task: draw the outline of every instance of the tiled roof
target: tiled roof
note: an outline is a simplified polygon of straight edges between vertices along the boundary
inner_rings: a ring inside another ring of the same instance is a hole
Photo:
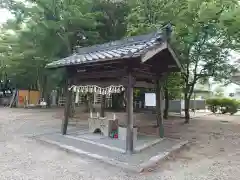
[[[149,49],[153,48],[154,46],[159,45],[165,41],[165,40],[164,36],[162,32],[156,32],[150,34],[138,36],[129,37],[122,40],[115,41],[99,45],[95,45],[90,47],[79,48],[76,53],[70,56],[60,60],[56,61],[53,62],[47,65],[48,68],[54,68],[73,65],[84,64],[91,63],[99,61],[104,61],[122,59],[141,56],[143,54]]]

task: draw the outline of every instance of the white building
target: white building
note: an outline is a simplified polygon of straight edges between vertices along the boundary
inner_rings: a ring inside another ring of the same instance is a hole
[[[239,72],[235,74],[234,75],[232,78],[233,82],[239,85],[240,85],[240,72]]]
[[[235,91],[234,98],[240,100],[240,88],[237,88]]]
[[[240,59],[236,61],[238,62],[236,63],[239,63],[238,70],[239,68],[239,72],[237,72],[237,73],[233,75],[232,80],[232,82],[240,86]],[[239,87],[235,89],[234,98],[235,98],[240,100],[240,87]]]
[[[233,75],[232,79],[233,83],[240,85],[240,59],[236,61],[238,62],[236,63],[239,63],[238,67],[239,71],[238,73],[237,71],[237,73]]]
[[[193,98],[196,99],[206,99],[210,98],[213,94],[211,90],[211,86],[210,82],[207,82],[203,84],[199,83],[196,84],[194,89]]]

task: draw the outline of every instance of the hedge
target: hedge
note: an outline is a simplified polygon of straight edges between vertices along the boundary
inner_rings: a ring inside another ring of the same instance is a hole
[[[232,115],[236,113],[237,113],[238,109],[239,107],[240,109],[240,102],[234,99],[224,98],[211,98],[213,99],[208,99],[206,102],[212,112],[215,113],[219,111],[223,114],[230,113]]]

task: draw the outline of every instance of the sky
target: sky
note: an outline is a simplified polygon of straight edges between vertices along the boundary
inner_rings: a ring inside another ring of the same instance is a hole
[[[12,16],[10,12],[4,9],[0,9],[0,24],[1,24],[7,21],[7,19],[11,18]]]
[[[1,24],[5,22],[10,18],[12,17],[11,13],[8,11],[4,9],[0,9],[0,24]],[[226,97],[227,95],[228,97],[229,93],[234,93],[236,88],[240,88],[240,86],[233,84],[231,84],[224,88],[225,92],[224,91]],[[232,62],[233,62],[238,59],[240,59],[240,51],[239,53],[235,52],[232,52],[232,58],[233,56]],[[213,85],[212,86],[212,90],[214,90],[218,85],[219,87],[219,84],[215,84]]]

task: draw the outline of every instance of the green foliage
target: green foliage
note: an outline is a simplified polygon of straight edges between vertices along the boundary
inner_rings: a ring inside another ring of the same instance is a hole
[[[128,24],[128,35],[137,35],[146,33],[155,30],[159,29],[176,16],[179,12],[170,10],[171,9],[177,9],[178,5],[180,2],[171,1],[163,0],[137,0],[129,2],[131,9],[131,10],[127,18]],[[179,73],[171,73],[168,77],[164,85],[165,90],[166,89],[169,94],[169,99],[171,99],[180,98],[183,86],[183,82],[181,77]]]
[[[171,43],[177,53],[177,55],[186,71],[182,76],[184,83],[184,94],[185,99],[186,119],[189,120],[189,104],[195,85],[199,80],[204,79],[212,78],[217,81],[228,83],[230,82],[230,78],[237,69],[229,63],[229,50],[235,50],[239,49],[240,40],[239,39],[240,22],[239,13],[240,6],[237,0],[224,1],[204,0],[203,1],[195,0],[168,1],[164,0],[136,0],[131,3],[133,7],[128,18],[129,23],[128,28],[128,34],[137,34],[159,28],[160,27],[168,22],[171,22],[173,26],[174,34],[171,40]]]
[[[83,44],[85,43],[79,33],[84,33],[84,35],[90,37],[88,42],[94,44],[96,38],[94,28],[96,27],[96,23],[94,19],[95,13],[90,13],[92,4],[88,1],[65,1],[61,3],[54,0],[48,1],[44,0],[40,0],[30,6],[31,1],[26,1],[26,3],[10,1],[8,3],[2,4],[10,10],[14,14],[16,19],[7,22],[2,30],[2,35],[0,42],[2,46],[1,50],[3,57],[2,61],[4,61],[5,71],[10,79],[15,83],[18,88],[32,88],[42,90],[45,85],[45,77],[48,76],[47,80],[51,82],[47,84],[55,86],[61,85],[64,77],[62,72],[56,73],[58,78],[47,70],[45,69],[45,65],[50,62],[57,59],[62,58],[72,53],[74,46]],[[82,29],[78,29],[80,25]]]
[[[165,82],[164,87],[165,88],[167,89],[169,96],[169,100],[177,99],[181,99],[181,96],[184,83],[180,73],[171,73],[168,77]]]
[[[213,113],[216,113],[219,109],[222,114],[230,113],[232,115],[236,113],[237,113],[238,109],[240,106],[240,102],[236,100],[227,98],[216,98],[212,99],[208,99],[207,101],[207,104]]]
[[[220,104],[219,99],[207,99],[207,101],[206,102],[210,109],[213,113],[216,113],[218,109],[218,105]]]
[[[123,36],[136,35],[152,31],[160,28],[170,22],[173,27],[173,35],[170,41],[186,71],[181,76],[178,73],[169,75],[168,82],[164,85],[168,90],[170,99],[179,97],[181,89],[184,89],[186,104],[186,110],[196,82],[210,78],[226,83],[230,83],[230,78],[237,69],[229,63],[229,54],[230,50],[240,50],[240,6],[237,0],[222,1],[204,0],[142,0],[120,1],[115,2],[108,0],[63,0],[59,1],[55,0],[40,0],[36,1],[30,0],[21,1],[15,0],[9,0],[7,1],[1,1],[0,6],[7,9],[16,17],[4,24],[1,30],[0,41],[0,52],[1,56],[0,73],[2,77],[7,74],[8,78],[20,88],[31,88],[44,89],[47,83],[53,87],[62,86],[64,79],[64,72],[62,71],[51,73],[44,68],[46,64],[53,61],[67,56],[75,51],[76,47],[89,45],[122,38]]]
[[[99,22],[97,27],[97,31],[99,32],[101,40],[102,41],[104,42],[114,40],[118,40],[125,36],[126,35],[127,27],[127,22],[125,19],[129,12],[129,6],[123,1],[115,2],[107,0],[96,0],[93,6],[93,11],[98,12],[98,16],[96,18],[97,22]]]
[[[31,88],[38,89],[42,91],[48,87],[47,91],[58,86],[63,86],[65,73],[61,70],[52,72],[45,69],[45,65],[50,62],[63,58],[73,53],[77,47],[86,46],[111,40],[120,38],[124,36],[126,32],[126,23],[124,20],[128,9],[126,4],[122,2],[115,3],[99,0],[95,1],[83,0],[79,1],[73,0],[65,0],[61,1],[51,0],[39,0],[37,1],[27,0],[23,2],[11,0],[0,3],[1,7],[6,8],[13,13],[15,18],[6,22],[1,30],[0,41],[0,50],[1,56],[0,71],[0,75],[7,74],[8,78],[19,88]]]
[[[128,24],[128,35],[136,35],[141,34],[155,30],[160,28],[168,22],[172,20],[177,15],[179,10],[180,10],[178,6],[181,2],[182,1],[166,0],[133,0],[128,2],[130,3],[131,11],[127,18]]]

